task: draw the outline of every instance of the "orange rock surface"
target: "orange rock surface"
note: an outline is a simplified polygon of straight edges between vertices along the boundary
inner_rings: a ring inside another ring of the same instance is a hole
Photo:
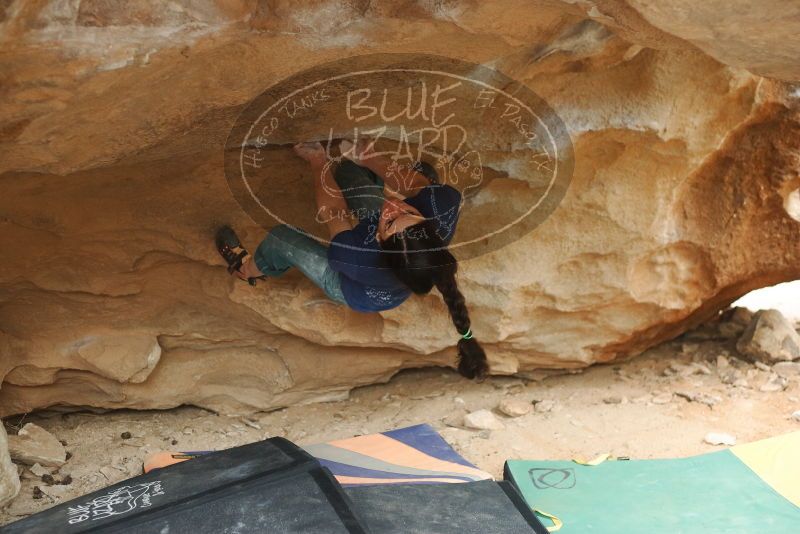
[[[253,248],[264,234],[231,197],[222,167],[225,138],[240,111],[265,88],[289,75],[338,58],[381,52],[437,54],[493,66],[542,96],[566,123],[575,152],[575,173],[564,201],[541,226],[500,250],[461,262],[459,274],[477,338],[484,344],[495,373],[525,373],[544,368],[578,368],[636,354],[697,324],[752,289],[800,277],[800,223],[786,211],[800,184],[800,85],[798,9],[776,0],[745,10],[746,1],[632,0],[400,1],[242,0],[78,2],[16,0],[0,8],[0,251],[0,416],[56,405],[158,409],[190,403],[230,414],[343,397],[352,387],[384,381],[403,368],[454,364],[456,335],[438,294],[412,298],[395,311],[363,315],[334,304],[297,272],[252,287],[229,278],[212,244],[215,226],[230,222]],[[485,165],[515,178],[510,154],[497,147]],[[513,184],[492,194],[512,204],[521,187]]]

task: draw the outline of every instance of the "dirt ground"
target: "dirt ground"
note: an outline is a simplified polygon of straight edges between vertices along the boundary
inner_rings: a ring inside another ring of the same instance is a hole
[[[389,383],[356,389],[346,401],[293,407],[249,417],[228,417],[191,407],[162,411],[119,411],[104,413],[39,413],[5,421],[10,433],[26,422],[35,422],[65,442],[71,457],[48,483],[24,468],[21,494],[0,515],[0,525],[141,473],[143,456],[152,451],[222,449],[280,435],[302,445],[425,423],[433,425],[456,450],[479,467],[500,478],[504,460],[511,458],[568,459],[607,453],[634,458],[684,457],[719,449],[702,441],[707,432],[727,432],[743,443],[800,429],[800,424],[790,417],[800,406],[800,379],[794,376],[783,391],[761,391],[771,373],[739,358],[730,341],[711,341],[684,336],[626,362],[589,368],[582,373],[552,376],[536,382],[501,376],[478,383],[469,381],[446,369],[404,371]],[[494,410],[505,428],[497,430],[472,430],[462,427],[464,414],[481,409]],[[511,419],[497,412],[497,405],[506,397],[537,404],[530,414]],[[707,396],[691,401],[686,398],[700,393]],[[57,484],[69,475],[70,484]]]

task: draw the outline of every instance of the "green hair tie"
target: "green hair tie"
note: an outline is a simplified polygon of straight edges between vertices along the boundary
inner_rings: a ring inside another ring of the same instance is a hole
[[[469,330],[468,328],[467,332],[462,335],[462,339],[467,340],[472,339],[473,336],[470,328]]]

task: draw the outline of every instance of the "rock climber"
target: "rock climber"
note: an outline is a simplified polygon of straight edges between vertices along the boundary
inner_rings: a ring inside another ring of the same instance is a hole
[[[412,293],[427,294],[435,286],[442,296],[459,336],[457,344],[459,373],[468,378],[483,378],[489,370],[485,352],[473,335],[468,311],[456,280],[458,262],[447,248],[456,228],[461,202],[461,193],[449,185],[439,183],[438,173],[425,161],[403,166],[390,156],[375,151],[369,139],[359,139],[355,143],[347,140],[339,141],[340,158],[333,158],[320,142],[294,145],[294,152],[309,164],[314,174],[318,221],[325,224],[330,234],[330,246],[326,246],[300,229],[287,225],[273,226],[252,255],[243,247],[234,231],[226,226],[219,229],[216,238],[217,249],[227,263],[229,272],[254,285],[257,279],[280,276],[293,266],[299,269],[332,300],[360,312],[380,312],[400,306]]]

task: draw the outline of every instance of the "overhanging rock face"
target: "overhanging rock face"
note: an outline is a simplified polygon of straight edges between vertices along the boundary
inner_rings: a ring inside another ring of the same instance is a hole
[[[189,403],[231,413],[337,398],[356,386],[386,380],[401,368],[453,364],[456,335],[438,294],[414,298],[389,313],[361,314],[333,304],[297,272],[252,288],[228,277],[212,246],[213,230],[230,222],[252,248],[265,233],[245,214],[230,193],[223,172],[223,144],[240,111],[265,88],[297,72],[339,58],[368,53],[431,53],[495,67],[543,97],[567,125],[575,155],[574,175],[565,199],[542,225],[506,247],[460,263],[460,282],[473,318],[473,329],[498,373],[526,372],[539,368],[576,368],[636,353],[685,330],[752,289],[800,277],[800,223],[787,213],[787,198],[800,187],[800,99],[797,13],[776,0],[769,20],[736,8],[738,2],[638,1],[358,2],[221,2],[17,2],[0,13],[1,66],[4,77],[0,115],[0,416],[58,404],[104,407],[163,408]],[[515,179],[511,156],[494,150],[490,165]],[[286,172],[299,173],[299,162],[287,162]],[[517,190],[495,191],[513,201]]]

